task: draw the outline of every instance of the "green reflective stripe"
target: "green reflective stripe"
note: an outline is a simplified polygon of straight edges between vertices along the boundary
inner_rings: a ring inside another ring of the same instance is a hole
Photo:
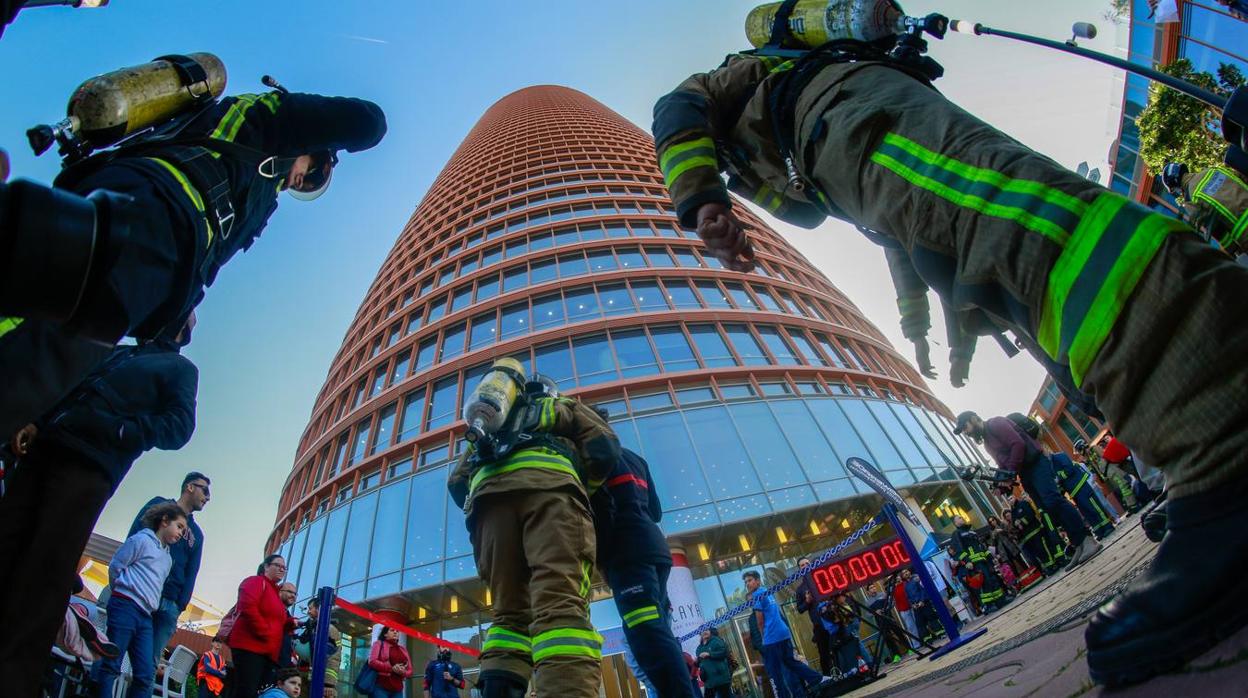
[[[980,603],[991,603],[1001,598],[1004,594],[1004,590],[999,588],[991,592],[985,592],[980,595]]]
[[[539,420],[537,427],[539,430],[546,431],[550,430],[554,425],[555,421],[555,415],[554,400],[548,399],[543,399],[540,404]]]
[[[994,170],[976,167],[930,150],[916,142],[894,133],[888,133],[884,139],[884,143],[900,149],[924,163],[938,167],[958,175],[968,180],[992,185],[1006,192],[1028,194],[1061,207],[1078,216],[1086,210],[1087,204],[1076,197],[1037,181],[1012,178]]]
[[[773,213],[781,207],[783,201],[779,194],[766,185],[762,185],[754,195],[751,200],[758,205]]]
[[[245,120],[245,112],[259,100],[258,96],[253,94],[241,94],[236,96],[236,100],[221,119],[210,137],[231,141],[236,137]],[[275,106],[269,107],[275,110]]]
[[[533,451],[524,451],[513,460],[501,465],[483,467],[473,476],[468,491],[473,492],[485,479],[524,468],[546,469],[565,473],[579,480],[577,472],[565,458],[533,455]]]
[[[897,144],[895,134],[889,134],[882,145],[872,156],[872,160],[912,183],[958,205],[992,216],[1013,220],[1028,229],[1046,236],[1059,244],[1063,244],[1078,224],[1080,216],[1088,206],[1071,196],[1034,181],[1013,179],[994,171],[974,167],[931,152],[903,139],[907,146]],[[915,155],[914,149],[923,150],[924,156]]]
[[[488,652],[492,650],[515,650],[527,654],[531,653],[531,648],[523,643],[505,640],[489,639],[482,644],[482,652]]]
[[[670,190],[684,173],[692,169],[700,167],[710,167],[718,172],[719,164],[712,150],[690,155],[687,159],[683,159],[670,170],[664,170],[665,184]]]
[[[1037,528],[1024,535],[1020,542],[1021,543],[1025,543],[1031,540],[1034,536],[1040,532],[1040,528]]]
[[[1072,497],[1076,495],[1081,489],[1088,480],[1088,473],[1083,473],[1079,481],[1075,486],[1070,493]]]
[[[276,92],[270,92],[259,98],[259,102],[268,108],[272,114],[276,114],[280,101],[280,94]]]
[[[1235,244],[1244,234],[1248,229],[1248,211],[1245,211],[1238,222],[1224,240],[1224,247],[1230,245]]]
[[[715,147],[713,140],[708,136],[695,139],[675,144],[665,149],[660,158],[660,169],[666,173],[675,164],[675,160],[690,153],[709,152],[713,155]]]
[[[527,637],[505,629],[492,626],[487,632],[487,638],[482,647],[483,652],[495,649],[507,649],[519,651],[526,654],[531,652],[531,640]]]
[[[592,586],[592,563],[583,559],[581,562],[582,577],[579,591],[582,598],[587,598]]]
[[[714,143],[710,137],[704,137],[674,145],[664,150],[660,158],[660,168],[663,172],[666,184],[670,189],[682,174],[695,167],[708,166],[718,170],[718,162],[716,158]]]
[[[794,61],[790,59],[769,67],[769,73],[775,73],[787,71],[794,67]]]
[[[525,644],[527,646],[531,646],[532,640],[527,636],[499,626],[491,626],[487,631],[487,638],[493,638],[497,635],[507,639]]]
[[[534,638],[533,651],[533,661],[540,662],[553,656],[582,656],[597,659],[601,658],[602,637],[597,632],[578,629],[556,629],[539,634]]]
[[[1051,271],[1038,336],[1041,345],[1051,358],[1069,363],[1075,384],[1079,387],[1116,322],[1125,303],[1167,235],[1182,228],[1182,224],[1106,191],[1098,197]]]
[[[1222,171],[1218,168],[1211,168],[1204,176],[1195,188],[1195,192],[1193,195],[1193,200],[1201,201],[1213,208],[1231,223],[1235,224],[1235,217],[1230,210],[1225,207],[1221,202],[1204,192],[1205,188],[1215,176],[1222,176],[1226,178],[1228,173]],[[1230,177],[1238,182],[1238,178]],[[1242,182],[1239,183],[1244,186]]]
[[[178,182],[201,216],[205,215],[205,207],[201,196],[185,175],[170,163],[162,159],[152,157],[148,159],[159,164],[168,171]],[[207,237],[205,247],[211,247],[213,240],[213,230],[205,218],[205,227]]]
[[[641,623],[660,619],[659,609],[654,604],[636,609],[625,614],[621,617],[628,628],[632,628]]]
[[[13,330],[23,322],[23,318],[9,317],[0,318],[0,336],[2,336]]]

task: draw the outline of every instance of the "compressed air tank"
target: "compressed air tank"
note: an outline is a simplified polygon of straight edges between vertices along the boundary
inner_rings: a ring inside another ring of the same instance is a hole
[[[465,402],[462,415],[468,426],[465,438],[470,442],[474,442],[499,430],[503,425],[524,384],[524,366],[518,361],[511,358],[502,358],[495,361],[491,369],[482,379]]]
[[[202,69],[205,79],[188,85],[184,73],[172,60],[158,59],[141,65],[119,69],[87,80],[76,89],[69,100],[67,113],[75,135],[94,148],[106,147],[134,133],[170,119],[200,101],[221,96],[225,89],[227,77],[223,62],[212,53],[198,52],[185,55]]]
[[[870,42],[903,32],[904,12],[894,0],[798,0],[789,17],[790,41],[786,46],[794,48],[813,48],[833,40],[848,39]],[[769,41],[777,12],[783,3],[773,2],[756,7],[747,16],[745,29],[749,41],[755,48],[761,48]]]

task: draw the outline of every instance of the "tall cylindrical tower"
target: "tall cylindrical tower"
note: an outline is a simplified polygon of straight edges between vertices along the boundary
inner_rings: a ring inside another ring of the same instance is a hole
[[[563,87],[539,86],[512,93],[489,109],[458,149],[400,235],[353,320],[317,400],[283,493],[269,547],[284,553],[303,596],[329,583],[344,597],[408,609],[410,617],[446,634],[488,620],[489,599],[477,579],[462,515],[445,494],[446,469],[462,433],[461,402],[495,357],[510,356],[556,379],[566,392],[607,407],[622,443],[648,458],[665,508],[663,530],[688,551],[699,596],[704,565],[760,554],[767,559],[836,541],[858,514],[865,489],[850,480],[841,464],[851,455],[867,456],[916,499],[934,526],[942,526],[941,511],[975,509],[974,498],[953,479],[946,465],[976,457],[949,433],[948,410],[936,401],[913,369],[844,295],[786,241],[740,205],[758,251],[757,274],[728,272],[704,252],[695,234],[678,228],[648,134],[584,94]],[[701,600],[709,618],[733,593],[723,588],[721,597]]]

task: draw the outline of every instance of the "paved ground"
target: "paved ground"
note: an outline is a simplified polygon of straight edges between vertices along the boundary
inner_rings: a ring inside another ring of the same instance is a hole
[[[1140,531],[1137,517],[1128,518],[1097,557],[1075,570],[1047,580],[1000,612],[966,627],[964,631],[986,626],[989,633],[934,661],[914,658],[895,667],[886,667],[887,676],[848,695],[857,697],[894,696],[916,697],[947,696],[994,698],[1101,696],[1140,698],[1183,696],[1248,696],[1248,629],[1244,629],[1189,665],[1185,673],[1160,677],[1142,685],[1111,693],[1093,685],[1088,676],[1083,635],[1088,615],[1144,568],[1156,548]]]

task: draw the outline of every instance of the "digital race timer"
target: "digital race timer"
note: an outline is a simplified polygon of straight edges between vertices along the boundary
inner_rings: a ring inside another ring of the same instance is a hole
[[[809,574],[819,599],[824,599],[839,593],[847,593],[910,566],[911,559],[900,540],[895,538],[885,542],[874,545],[867,549],[845,557],[838,558],[812,570]]]

